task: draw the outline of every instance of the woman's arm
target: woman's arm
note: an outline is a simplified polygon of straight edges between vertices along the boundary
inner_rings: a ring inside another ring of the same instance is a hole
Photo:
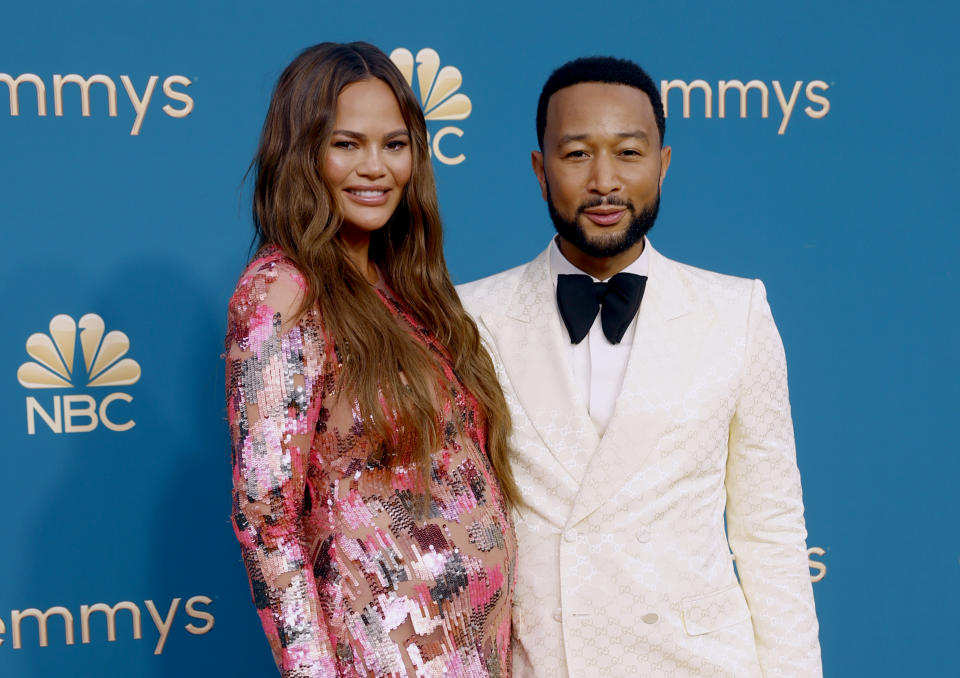
[[[300,301],[299,275],[273,262],[247,272],[231,300],[226,362],[227,408],[232,440],[233,490],[233,522],[250,580],[254,601],[281,673],[286,678],[334,678],[337,674],[335,657],[312,571],[311,558],[302,540],[303,505],[310,446],[322,394],[322,338],[290,320]]]

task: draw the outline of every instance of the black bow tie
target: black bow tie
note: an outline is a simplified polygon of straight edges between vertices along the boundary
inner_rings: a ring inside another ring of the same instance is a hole
[[[557,291],[558,308],[573,344],[578,344],[586,337],[599,311],[604,335],[613,344],[619,343],[639,308],[648,277],[627,273],[618,273],[606,282],[594,282],[590,276],[577,274],[558,274]]]

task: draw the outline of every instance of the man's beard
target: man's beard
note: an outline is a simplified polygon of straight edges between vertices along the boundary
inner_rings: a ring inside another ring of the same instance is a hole
[[[608,258],[616,256],[626,251],[643,239],[653,226],[658,214],[660,199],[659,189],[655,200],[638,213],[632,202],[613,196],[591,200],[579,206],[572,220],[567,220],[555,208],[548,184],[547,187],[547,201],[549,213],[558,234],[577,249],[589,256],[596,258]],[[579,219],[585,210],[600,205],[624,207],[629,212],[630,222],[627,228],[619,232],[593,237],[589,237],[579,223]]]

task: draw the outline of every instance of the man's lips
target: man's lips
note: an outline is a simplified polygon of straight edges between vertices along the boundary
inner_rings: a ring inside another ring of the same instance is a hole
[[[627,210],[624,208],[617,208],[608,207],[585,210],[583,213],[586,217],[598,225],[605,226],[613,225],[619,221]]]
[[[350,200],[358,204],[366,206],[378,206],[386,203],[388,194],[390,189],[386,187],[376,186],[356,186],[344,188],[344,191]]]

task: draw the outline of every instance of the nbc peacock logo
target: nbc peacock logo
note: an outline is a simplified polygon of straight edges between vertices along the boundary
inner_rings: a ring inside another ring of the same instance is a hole
[[[427,121],[459,121],[467,118],[472,110],[472,103],[465,94],[458,92],[463,82],[462,74],[458,68],[449,65],[440,67],[440,58],[437,52],[430,48],[421,48],[414,59],[412,52],[405,48],[396,48],[390,56],[414,91],[419,93],[424,115]],[[443,139],[452,135],[460,138],[465,133],[459,127],[447,125],[430,134],[432,155],[443,164],[454,165],[462,163],[466,158],[462,152],[452,156],[442,150]],[[416,87],[413,81],[416,74]]]
[[[33,359],[22,364],[16,373],[20,384],[29,389],[72,389],[80,387],[94,389],[132,385],[140,379],[141,367],[135,360],[125,357],[130,348],[130,340],[124,332],[116,330],[107,332],[103,319],[98,314],[88,313],[77,322],[69,314],[54,315],[49,324],[49,334],[35,332],[26,341],[26,352]],[[111,431],[127,431],[136,424],[132,419],[119,423],[110,413],[110,406],[117,401],[131,402],[133,398],[127,393],[113,392],[100,399],[86,393],[55,394],[48,398],[30,396],[26,398],[27,432],[35,435],[37,415],[54,434],[92,432],[101,424]],[[75,354],[79,342],[82,357]]]

